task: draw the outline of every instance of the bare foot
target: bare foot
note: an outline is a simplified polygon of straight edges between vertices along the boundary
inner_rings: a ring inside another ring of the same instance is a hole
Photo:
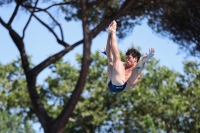
[[[117,25],[116,21],[114,20],[109,24],[108,29],[108,31],[111,33],[116,33]]]

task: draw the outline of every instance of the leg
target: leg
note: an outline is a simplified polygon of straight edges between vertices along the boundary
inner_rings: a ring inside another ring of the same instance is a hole
[[[121,60],[120,54],[119,52],[117,43],[116,38],[116,29],[117,25],[115,21],[111,22],[111,23],[108,28],[111,33],[110,34],[110,53],[112,53],[112,58],[113,56],[112,60],[113,66],[111,72],[112,70],[112,76],[111,80],[114,85],[123,85],[125,82],[125,70],[123,62]]]
[[[106,46],[106,54],[108,61],[108,63],[113,63],[113,56],[110,46],[110,39],[111,35],[109,33]]]
[[[121,61],[120,53],[119,52],[117,43],[116,38],[116,33],[117,23],[114,21],[112,21],[108,28],[110,32],[110,48],[113,55],[113,62],[120,61]]]
[[[108,36],[106,47],[106,54],[108,61],[107,76],[108,76],[107,79],[107,85],[112,79],[112,71],[113,61],[113,57],[112,53],[110,49],[110,33]]]

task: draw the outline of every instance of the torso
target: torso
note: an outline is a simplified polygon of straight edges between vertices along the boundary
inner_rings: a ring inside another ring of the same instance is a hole
[[[125,76],[126,82],[128,80],[132,73],[133,68],[137,65],[135,65],[129,68],[126,68],[125,63],[124,64],[125,72]]]

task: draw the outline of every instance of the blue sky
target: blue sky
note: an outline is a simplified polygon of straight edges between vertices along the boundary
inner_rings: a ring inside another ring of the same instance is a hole
[[[162,38],[155,35],[152,31],[147,25],[145,21],[143,21],[141,26],[136,26],[133,30],[132,34],[131,34],[123,40],[118,43],[119,49],[123,52],[133,45],[142,47],[142,53],[148,52],[148,48],[154,47],[156,51],[155,58],[160,60],[160,64],[176,70],[181,72],[183,67],[182,62],[186,56],[185,54],[178,54],[178,45],[174,43],[168,39],[163,37]],[[27,53],[31,55],[33,63],[38,64],[49,56],[59,51],[64,48],[58,44],[55,39],[53,35],[34,19],[32,20],[26,31],[26,35],[24,40]],[[16,56],[19,56],[19,53],[15,45],[12,41],[6,29],[0,25],[0,47],[1,45],[0,54],[0,62],[4,64],[16,59]],[[64,30],[64,35],[66,42],[72,44],[77,41],[82,39],[82,27],[80,22],[73,22],[67,23],[62,19],[58,18]],[[22,30],[28,19],[28,14],[23,12],[19,12],[12,25],[12,27],[22,36]],[[93,41],[92,48],[92,52],[99,50],[103,50],[103,48],[106,43],[107,33],[101,32]],[[75,65],[74,58],[76,53],[82,53],[82,44],[76,48],[68,54],[64,56],[64,59],[69,61]],[[12,12],[12,8],[8,7],[0,7],[0,15],[3,20],[7,22]],[[48,22],[49,18],[46,18],[46,15],[42,14],[41,17]],[[59,33],[58,28],[56,28],[56,32]],[[194,59],[193,57],[188,59]]]
[[[163,65],[180,72],[182,72],[183,68],[182,62],[184,61],[185,54],[178,54],[178,45],[173,43],[173,42],[166,38],[161,38],[155,35],[152,31],[147,25],[144,20],[141,26],[136,26],[131,34],[123,40],[119,42],[119,48],[123,53],[130,47],[134,44],[136,46],[140,46],[143,54],[147,52],[150,47],[155,47],[156,52],[154,57],[160,61],[160,65]],[[26,31],[25,40],[24,39],[26,51],[32,58],[33,64],[38,64],[49,56],[58,52],[64,48],[58,44],[55,39],[53,35],[38,22],[33,18]],[[6,64],[16,59],[19,53],[15,45],[11,39],[7,31],[0,23],[0,63]],[[82,26],[80,22],[73,22],[67,23],[61,18],[56,18],[60,21],[64,31],[64,36],[67,43],[72,44],[82,39]],[[21,36],[24,27],[28,19],[29,15],[23,12],[19,12],[12,25],[12,26]],[[92,45],[92,52],[97,50],[101,51],[106,43],[107,33],[102,32],[93,40]],[[74,59],[76,53],[82,53],[82,45],[79,46],[64,56],[64,60],[68,61],[76,66],[75,57]],[[0,7],[0,16],[3,20],[7,22],[11,15],[13,11],[13,6],[9,6],[5,7]],[[50,73],[46,68],[39,76],[37,80],[39,84],[42,83],[44,78]],[[44,14],[40,15],[47,23],[50,19]],[[191,57],[187,60],[192,60],[196,58]],[[59,32],[58,28],[56,28],[56,32]],[[35,128],[39,128],[36,125]]]

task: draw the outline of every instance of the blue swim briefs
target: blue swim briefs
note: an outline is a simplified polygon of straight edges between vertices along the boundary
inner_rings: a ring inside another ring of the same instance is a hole
[[[126,82],[122,85],[119,86],[113,85],[111,81],[108,83],[108,87],[111,92],[122,92],[125,88],[127,84]]]

